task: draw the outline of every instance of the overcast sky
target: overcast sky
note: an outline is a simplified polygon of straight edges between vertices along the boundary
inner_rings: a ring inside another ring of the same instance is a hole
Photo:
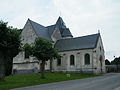
[[[59,16],[61,16],[63,19],[65,23],[70,29],[74,37],[82,36],[91,34],[98,33],[98,30],[100,30],[105,50],[106,58],[110,60],[113,60],[113,56],[117,56],[116,57],[120,56],[120,0],[0,0],[0,19],[4,21],[9,23],[9,25],[18,28],[23,28],[28,18],[41,24],[47,26],[55,23]]]

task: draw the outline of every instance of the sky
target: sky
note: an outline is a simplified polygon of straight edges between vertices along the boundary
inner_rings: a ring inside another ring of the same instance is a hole
[[[67,27],[69,27],[70,31],[71,31],[74,37],[82,36],[92,34],[98,33],[98,30],[100,30],[105,51],[105,55],[106,59],[110,60],[110,61],[114,59],[114,55],[116,57],[120,56],[120,0],[0,0],[0,20],[2,20],[9,23],[7,24],[16,28],[22,29],[24,26],[28,18],[45,26],[51,25],[55,23],[59,16],[61,16],[63,19]]]

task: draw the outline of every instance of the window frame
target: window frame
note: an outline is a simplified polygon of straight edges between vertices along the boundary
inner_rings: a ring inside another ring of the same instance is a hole
[[[58,59],[57,60],[57,66],[61,66],[61,58],[60,58]]]
[[[90,65],[90,55],[91,54],[87,53],[84,55],[84,61],[85,65]]]
[[[75,56],[74,55],[70,55],[70,66],[74,66],[75,64]]]

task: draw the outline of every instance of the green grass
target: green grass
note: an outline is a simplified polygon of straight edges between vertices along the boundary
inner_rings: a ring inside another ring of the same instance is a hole
[[[22,87],[29,86],[38,85],[48,83],[56,82],[69,80],[80,79],[85,78],[94,77],[97,75],[83,74],[71,74],[70,77],[67,77],[66,74],[60,73],[45,73],[46,79],[40,79],[40,74],[25,75],[18,75],[10,76],[6,77],[4,82],[0,82],[0,90],[8,90],[14,88]]]

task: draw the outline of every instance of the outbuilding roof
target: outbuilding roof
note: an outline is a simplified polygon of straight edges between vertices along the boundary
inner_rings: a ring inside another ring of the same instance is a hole
[[[99,32],[98,34],[94,34],[86,36],[78,37],[74,38],[62,39],[57,41],[55,45],[56,48],[60,51],[65,51],[74,50],[89,49],[95,48],[99,37],[100,36]]]

